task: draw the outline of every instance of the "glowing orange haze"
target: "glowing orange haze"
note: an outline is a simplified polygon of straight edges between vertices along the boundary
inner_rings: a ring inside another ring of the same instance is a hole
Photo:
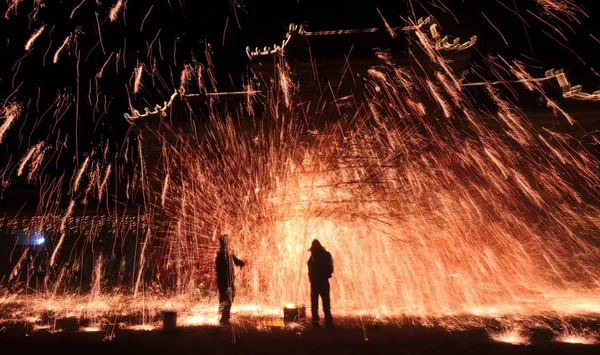
[[[420,28],[416,27],[417,38],[435,75],[427,78],[415,71],[387,63],[371,70],[362,96],[348,102],[350,109],[322,123],[313,118],[311,108],[294,104],[298,89],[284,64],[267,96],[266,119],[241,126],[243,119],[213,111],[204,135],[177,134],[174,141],[161,136],[164,149],[159,171],[149,175],[142,167],[141,177],[154,183],[144,185],[156,208],[147,212],[152,228],[144,238],[131,295],[105,292],[98,281],[91,295],[6,296],[2,303],[28,305],[12,315],[15,320],[49,311],[61,316],[97,316],[116,313],[156,313],[168,307],[182,311],[184,324],[210,323],[217,320],[214,294],[202,298],[196,295],[212,272],[217,233],[230,233],[234,251],[249,264],[237,276],[238,291],[233,312],[265,316],[280,314],[284,304],[308,302],[307,260],[309,243],[316,237],[334,255],[335,271],[331,286],[335,315],[387,317],[411,315],[423,318],[463,315],[467,318],[583,315],[600,314],[600,252],[595,238],[600,230],[600,209],[587,201],[598,198],[600,164],[577,140],[562,133],[536,127],[521,111],[503,98],[503,94],[487,85],[486,96],[494,104],[493,115],[476,106],[436,46]],[[149,249],[158,234],[163,238],[160,268],[151,268]],[[516,63],[500,63],[521,80],[532,78]],[[164,296],[159,286],[166,277],[173,281],[175,291]],[[541,84],[526,86],[547,99]],[[519,334],[509,331],[510,342],[520,342]],[[102,263],[98,264],[96,280],[102,279]],[[153,281],[146,285],[143,275],[152,274]]]
[[[525,115],[488,84],[485,89],[497,115],[487,114],[471,100],[429,37],[417,26],[419,44],[425,51],[438,80],[434,82],[413,70],[388,64],[369,71],[370,79],[365,85],[365,97],[349,103],[351,115],[332,118],[326,123],[304,119],[305,109],[287,103],[297,90],[284,62],[280,65],[274,87],[265,100],[284,96],[284,105],[266,106],[272,124],[255,123],[243,129],[236,118],[214,114],[204,136],[198,142],[179,135],[175,143],[166,143],[163,175],[170,186],[155,189],[168,212],[167,239],[171,252],[168,261],[177,277],[177,290],[189,294],[196,286],[197,275],[211,266],[213,255],[205,250],[214,246],[216,233],[232,234],[234,251],[251,262],[238,276],[239,302],[276,308],[289,302],[304,303],[309,299],[305,264],[311,239],[318,238],[334,255],[336,269],[332,283],[335,312],[348,314],[440,316],[466,314],[488,316],[515,314],[579,314],[600,312],[600,276],[598,244],[599,210],[582,191],[597,197],[599,164],[597,159],[566,134],[535,127]],[[543,88],[517,63],[489,63],[506,67],[520,80],[528,82],[526,88],[549,100]]]

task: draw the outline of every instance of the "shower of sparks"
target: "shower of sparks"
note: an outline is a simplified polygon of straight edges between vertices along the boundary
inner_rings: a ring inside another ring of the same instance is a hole
[[[36,145],[31,147],[27,153],[22,159],[17,172],[17,177],[22,175],[27,164],[30,163],[29,173],[27,176],[27,180],[30,181],[32,180],[36,172],[40,169],[44,156],[45,150],[44,146],[44,142],[41,142]]]
[[[101,37],[108,26],[126,26],[127,0],[96,3],[94,35],[73,28],[53,38],[54,25],[37,23],[36,14],[49,4],[36,0],[31,15],[33,33],[25,43],[23,56],[46,58],[42,42],[57,68],[73,61],[73,86],[52,92],[52,106],[37,108],[45,87],[38,87],[38,97],[22,97],[17,79],[23,60],[14,64],[13,91],[0,106],[0,145],[18,137],[18,155],[6,159],[1,173],[3,189],[16,177],[38,185],[41,198],[35,216],[1,217],[0,227],[23,234],[10,254],[10,275],[0,275],[0,325],[22,321],[37,331],[61,332],[51,321],[63,318],[87,319],[82,332],[106,332],[107,340],[115,336],[110,326],[146,332],[160,327],[159,317],[164,309],[175,310],[183,327],[217,323],[213,265],[217,234],[228,233],[237,256],[250,262],[235,276],[239,291],[232,311],[255,320],[239,322],[265,330],[272,325],[282,326],[281,307],[307,303],[309,289],[305,271],[310,241],[316,237],[333,253],[336,271],[331,283],[335,315],[399,322],[401,316],[415,317],[426,324],[435,316],[449,329],[488,325],[489,319],[509,318],[511,326],[489,334],[494,341],[523,345],[531,342],[527,320],[570,317],[600,318],[600,206],[600,161],[594,153],[599,141],[598,132],[586,132],[587,141],[554,128],[538,127],[513,100],[520,89],[542,101],[560,124],[577,129],[580,124],[544,82],[558,83],[563,100],[600,101],[600,92],[587,93],[571,84],[562,70],[548,70],[543,78],[530,73],[524,63],[498,55],[457,74],[448,56],[474,48],[478,36],[462,39],[442,35],[433,16],[395,28],[384,18],[385,30],[394,38],[409,37],[411,65],[402,68],[384,50],[372,54],[381,60],[357,80],[352,95],[307,101],[290,63],[278,55],[273,77],[259,92],[250,83],[240,92],[217,93],[209,47],[205,65],[195,61],[169,65],[169,81],[158,70],[164,61],[178,62],[167,55],[165,35],[158,30],[146,44],[147,59]],[[104,86],[113,73],[125,72],[129,110],[124,115],[133,131],[121,142],[101,135],[101,141],[87,142],[78,135],[88,125],[100,127],[115,119],[112,94]],[[530,15],[566,39],[561,27],[572,29],[588,14],[573,0],[535,0],[540,10]],[[294,36],[344,35],[353,31],[310,32],[293,24],[282,45],[247,51],[248,57],[283,53]],[[554,341],[587,344],[597,343],[596,333],[567,328]],[[175,123],[182,116],[199,117],[197,100],[207,99],[207,119]],[[34,131],[44,122],[54,121],[39,141],[33,132],[15,125],[32,121]],[[224,95],[241,98],[235,110],[220,110],[218,102]],[[73,171],[65,171],[59,160],[76,144]],[[79,216],[77,210],[93,201],[99,202],[91,210],[108,209],[106,214]],[[22,1],[11,0],[5,18],[16,17]],[[74,109],[76,121],[67,133],[61,122]],[[257,101],[265,105],[261,120],[252,120]],[[71,20],[84,13],[83,1],[70,10]],[[88,53],[82,52],[82,40],[97,43]],[[491,13],[484,18],[505,38]],[[42,246],[29,241],[43,230]],[[139,28],[152,16],[151,6]],[[132,216],[123,211],[123,206],[136,210]],[[86,106],[93,117],[80,114]],[[337,83],[329,83],[333,97]],[[86,271],[90,280],[79,280]],[[84,71],[93,75],[82,80]]]
[[[564,22],[565,20],[571,22],[578,22],[580,18],[587,15],[580,5],[578,5],[576,0],[535,0],[541,8],[543,12],[551,18]]]
[[[490,338],[495,341],[498,342],[506,343],[514,345],[527,345],[531,342],[528,334],[524,332],[521,328],[510,328],[505,330],[490,334]]]
[[[133,325],[126,328],[127,329],[137,331],[153,331],[157,329],[158,328],[156,325],[146,324],[142,324],[138,325]]]
[[[555,341],[563,343],[575,344],[594,345],[598,344],[599,342],[598,336],[592,332],[586,331],[579,331],[573,330],[575,331],[568,330],[561,334],[556,337]]]

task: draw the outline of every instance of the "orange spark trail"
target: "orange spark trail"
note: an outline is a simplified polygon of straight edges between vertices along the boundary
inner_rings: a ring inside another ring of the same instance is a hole
[[[161,199],[161,205],[164,207],[165,202],[168,189],[169,179],[169,174],[167,174],[164,180],[162,192]]]
[[[0,110],[0,118],[4,120],[0,126],[0,142],[1,144],[8,130],[18,117],[20,116],[22,108],[20,104],[14,103],[6,105]]]
[[[61,234],[60,238],[57,244],[54,249],[54,250],[50,259],[49,265],[52,266],[54,265],[57,254],[61,247],[64,241],[66,234],[66,227],[67,221],[72,214],[75,206],[75,201],[72,199],[66,212],[61,221],[59,230]]]
[[[110,176],[112,169],[112,164],[109,164],[106,168],[104,174],[104,176],[98,188],[98,199],[102,199],[103,194],[106,189]]]
[[[491,20],[487,17],[483,11],[481,13],[483,16],[497,32],[501,37],[504,43],[508,46],[509,44],[505,37],[502,33],[498,28],[497,26],[493,24]]]
[[[143,72],[143,65],[141,64],[139,64],[135,70],[134,72],[135,74],[134,89],[134,93],[136,93],[136,94],[140,92],[141,82],[141,80]]]
[[[54,64],[58,63],[58,62],[60,55],[65,48],[69,45],[71,39],[71,35],[66,37],[62,44],[57,50],[53,58],[53,62]]]
[[[109,16],[111,22],[116,22],[118,19],[119,14],[121,11],[124,5],[124,0],[118,0],[116,4],[112,7],[110,11]]]
[[[77,172],[76,176],[75,177],[72,190],[76,193],[78,191],[81,179],[87,167],[90,160],[90,157],[88,156],[83,163]]]
[[[25,50],[28,51],[32,48],[35,42],[42,34],[46,27],[46,25],[42,25],[39,29],[34,32],[27,42],[25,46]]]

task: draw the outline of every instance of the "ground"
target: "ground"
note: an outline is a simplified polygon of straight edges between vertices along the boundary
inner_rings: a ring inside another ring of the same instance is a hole
[[[129,354],[312,354],[316,353],[331,354],[382,354],[386,353],[407,354],[599,354],[600,346],[555,343],[551,332],[539,330],[533,334],[530,345],[519,346],[493,342],[486,331],[482,329],[450,332],[438,327],[430,328],[423,327],[371,326],[365,328],[347,325],[332,330],[306,328],[293,330],[276,327],[259,328],[246,326],[227,328],[212,326],[181,328],[176,333],[164,333],[160,331],[136,331],[116,330],[114,339],[105,339],[106,332],[85,333],[65,331],[55,334],[39,331],[24,337],[25,326],[11,326],[0,333],[0,353],[5,354],[101,354],[106,355]]]

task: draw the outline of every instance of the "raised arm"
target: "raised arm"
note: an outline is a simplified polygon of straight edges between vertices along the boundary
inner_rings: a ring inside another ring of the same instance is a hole
[[[232,257],[233,261],[236,266],[241,267],[245,266],[245,262],[239,259],[234,255],[232,255]]]

